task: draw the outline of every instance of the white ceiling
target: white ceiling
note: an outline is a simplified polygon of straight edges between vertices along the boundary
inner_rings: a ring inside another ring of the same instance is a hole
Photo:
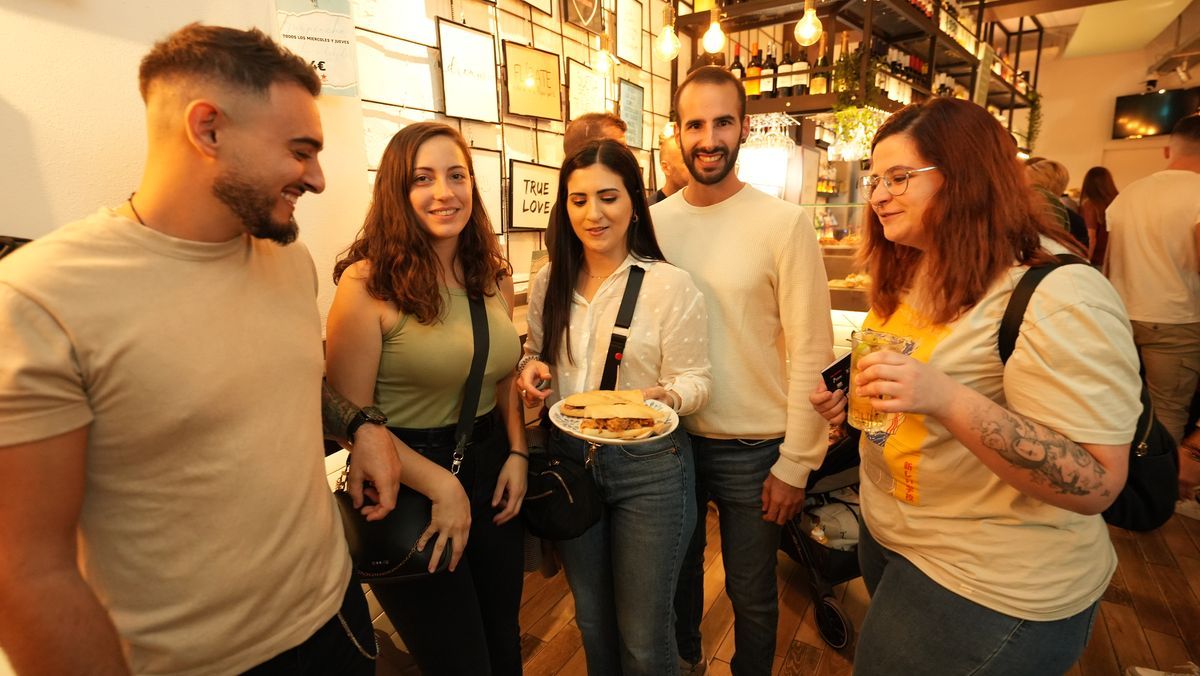
[[[1190,4],[1192,0],[1121,0],[1095,5],[1082,9],[1082,15],[1063,55],[1068,58],[1123,52],[1142,48],[1155,38]]]

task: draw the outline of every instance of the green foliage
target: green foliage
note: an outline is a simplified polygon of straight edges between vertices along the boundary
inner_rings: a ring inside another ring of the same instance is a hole
[[[1030,104],[1027,134],[1027,141],[1029,152],[1032,154],[1043,123],[1043,116],[1041,96],[1037,91],[1030,88],[1026,94]]]

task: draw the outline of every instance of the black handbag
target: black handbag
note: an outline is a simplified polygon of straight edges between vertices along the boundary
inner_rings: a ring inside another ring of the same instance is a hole
[[[580,536],[600,520],[603,502],[592,475],[589,461],[585,462],[554,452],[554,435],[549,435],[546,452],[530,454],[526,494],[522,507],[522,514],[528,531],[535,536],[550,540],[569,540]],[[638,266],[631,266],[616,320],[599,389],[611,389],[615,387],[618,365],[622,357],[645,270]]]
[[[1176,443],[1171,435],[1156,418],[1143,374],[1141,393],[1142,411],[1137,421],[1136,432],[1131,444],[1128,473],[1125,485],[1112,505],[1102,513],[1105,521],[1117,527],[1137,531],[1151,531],[1161,526],[1173,515],[1178,493],[1179,462]],[[1070,254],[1060,254],[1057,263],[1031,267],[1021,278],[1011,296],[1000,326],[998,343],[1001,361],[1005,363],[1013,351],[1024,313],[1035,288],[1047,274],[1064,265],[1089,263],[1085,260]]]
[[[424,551],[417,551],[417,542],[431,524],[432,502],[421,493],[402,485],[398,491],[395,508],[380,521],[368,521],[353,505],[352,498],[345,488],[350,463],[349,458],[334,493],[340,511],[344,530],[355,573],[365,582],[387,582],[428,576],[434,542],[427,542]],[[489,348],[489,335],[485,309],[482,299],[471,298],[469,302],[475,348],[455,434],[454,464],[451,470],[455,475],[470,439]],[[439,572],[447,568],[453,554],[448,542],[434,571]]]

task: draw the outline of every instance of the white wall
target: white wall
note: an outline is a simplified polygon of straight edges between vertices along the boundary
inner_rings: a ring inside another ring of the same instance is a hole
[[[144,114],[137,88],[137,64],[155,41],[190,21],[272,30],[274,3],[269,0],[195,0],[179,1],[83,0],[37,3],[0,0],[0,64],[4,64],[5,79],[0,89],[0,200],[4,207],[0,234],[36,238],[103,205],[117,206],[138,185],[145,154]],[[327,309],[333,289],[329,274],[335,254],[347,245],[361,224],[368,201],[361,104],[357,99],[329,96],[320,101],[327,150],[320,155],[329,186],[323,195],[302,197],[297,213],[303,240],[313,252],[322,282],[320,306]]]

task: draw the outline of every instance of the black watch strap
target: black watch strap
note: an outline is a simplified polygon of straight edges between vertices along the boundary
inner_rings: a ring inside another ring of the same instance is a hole
[[[347,426],[346,435],[347,441],[353,442],[355,433],[364,424],[370,422],[374,424],[386,425],[388,417],[376,408],[372,407],[367,407],[358,411]]]

